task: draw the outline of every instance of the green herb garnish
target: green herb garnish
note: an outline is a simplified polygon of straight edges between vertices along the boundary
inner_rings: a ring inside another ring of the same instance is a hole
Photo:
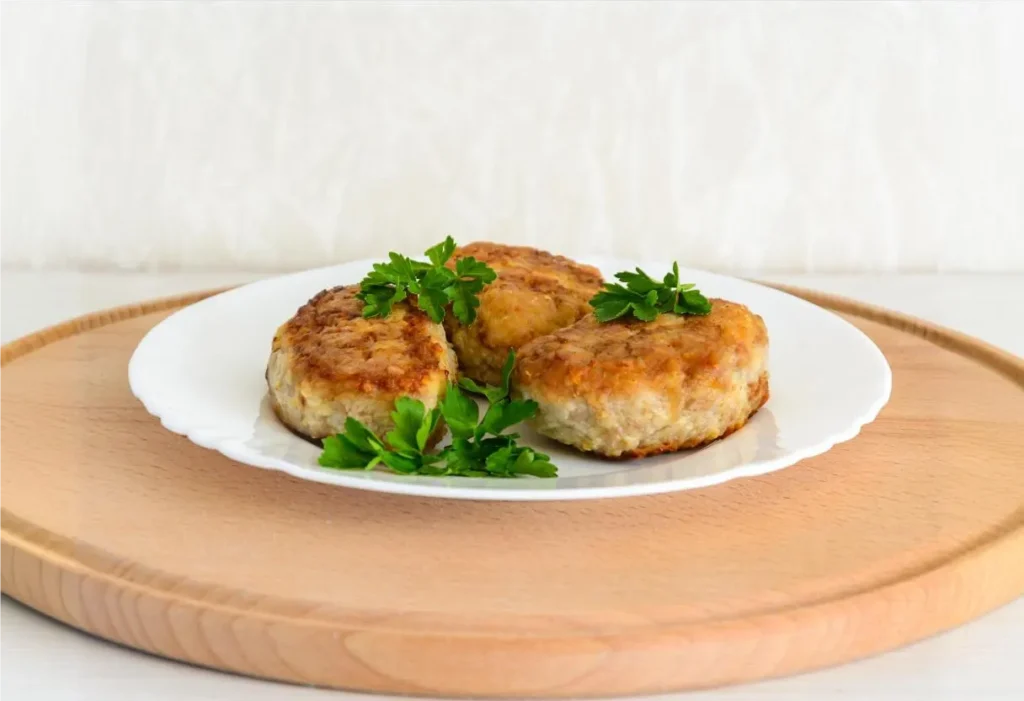
[[[416,261],[395,252],[389,254],[390,263],[374,263],[373,269],[361,282],[357,297],[364,302],[363,317],[388,317],[394,304],[403,300],[410,295],[415,295],[417,306],[435,322],[440,323],[449,304],[455,317],[466,326],[475,320],[479,292],[497,277],[496,272],[485,263],[472,257],[457,259],[454,270],[445,266],[457,246],[449,235],[445,240],[424,252],[430,263]]]
[[[494,404],[509,396],[510,392],[510,380],[512,371],[514,366],[515,356],[514,350],[510,349],[501,371],[502,382],[501,386],[497,387],[489,386],[481,386],[471,379],[464,377],[459,380],[459,384],[464,388],[472,392],[485,396],[490,403]]]
[[[461,474],[500,477],[513,477],[519,474],[528,474],[540,477],[555,477],[558,469],[550,462],[549,456],[517,444],[518,434],[503,434],[506,429],[535,415],[538,404],[532,400],[512,400],[509,395],[510,379],[515,357],[514,350],[510,350],[502,370],[502,383],[501,387],[481,386],[466,377],[460,380],[462,387],[485,396],[490,404],[482,419],[478,420],[477,403],[465,395],[457,385],[450,385],[440,408],[452,434],[452,443],[442,451],[442,457]]]
[[[537,402],[513,400],[509,397],[510,377],[514,362],[514,351],[510,351],[502,372],[501,387],[481,386],[466,378],[448,385],[445,397],[435,409],[427,411],[421,401],[405,397],[398,399],[392,416],[397,426],[386,435],[387,445],[362,423],[351,417],[346,420],[344,433],[324,438],[319,465],[340,469],[372,469],[382,463],[397,473],[441,476],[492,477],[515,477],[519,475],[555,477],[558,471],[547,455],[517,444],[520,435],[503,433],[506,429],[535,415]],[[451,431],[453,441],[438,454],[425,453],[426,444],[442,416]],[[488,399],[488,407],[481,420],[477,403],[463,392],[459,384],[471,391],[480,393]]]
[[[705,315],[711,312],[711,302],[691,284],[680,284],[678,265],[674,261],[672,272],[665,275],[662,282],[657,282],[637,267],[635,272],[620,272],[614,276],[624,284],[606,283],[603,290],[589,300],[598,321],[604,323],[631,314],[638,320],[649,322],[664,313]]]
[[[421,401],[402,396],[395,403],[395,410],[391,415],[396,427],[386,435],[388,446],[361,422],[351,416],[345,420],[345,433],[327,437],[323,441],[323,450],[319,458],[319,465],[341,469],[372,469],[382,462],[396,472],[407,474],[444,474],[433,467],[441,458],[437,455],[425,453],[427,443],[436,428],[440,418],[440,412],[436,408],[428,412]]]

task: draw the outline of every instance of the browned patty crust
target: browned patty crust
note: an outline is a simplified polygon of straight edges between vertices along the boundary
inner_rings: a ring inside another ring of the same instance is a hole
[[[591,311],[589,300],[602,288],[603,278],[595,267],[577,263],[568,258],[529,247],[478,242],[457,248],[448,264],[451,268],[459,258],[472,257],[485,262],[495,270],[498,277],[480,293],[476,320],[470,326],[463,326],[450,312],[445,319],[445,327],[458,356],[461,372],[476,381],[494,384],[500,383],[500,370],[510,349],[517,349],[536,338],[572,324]]]
[[[712,298],[712,312],[705,316],[664,314],[647,323],[631,319],[600,324],[592,314],[573,325],[537,339],[520,349],[513,382],[517,393],[535,400],[540,404],[534,426],[540,433],[585,450],[613,457],[640,456],[699,446],[740,428],[768,399],[768,334],[762,318],[743,305]]]
[[[393,425],[389,415],[397,397],[408,396],[423,401],[428,409],[434,407],[457,370],[456,361],[440,324],[432,322],[426,314],[406,301],[396,304],[388,318],[362,318],[363,302],[355,297],[359,285],[337,287],[320,292],[300,308],[293,317],[279,327],[273,340],[267,371],[272,406],[283,422],[297,432],[312,438],[320,438],[343,430],[345,418],[350,415],[362,421],[382,437]]]

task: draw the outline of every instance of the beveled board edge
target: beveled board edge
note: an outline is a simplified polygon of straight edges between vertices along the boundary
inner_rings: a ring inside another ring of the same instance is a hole
[[[145,584],[117,577],[117,560],[102,553],[93,553],[88,566],[74,556],[78,543],[32,526],[4,508],[0,509],[0,587],[4,593],[44,614],[89,633],[157,655],[245,675],[303,684],[416,695],[519,697],[609,696],[713,687],[787,675],[843,663],[898,647],[962,624],[1011,601],[1024,593],[1024,504],[1012,517],[978,541],[901,579],[808,606],[769,611],[752,616],[684,626],[659,626],[625,635],[563,634],[523,638],[522,634],[433,632],[422,626],[373,626],[359,620],[326,620],[286,602],[262,600],[243,607],[228,603],[245,597],[207,584],[186,585],[155,571]],[[826,308],[888,325],[985,364],[1024,390],[1024,360],[975,338],[899,313],[836,296],[789,286],[768,285]],[[68,320],[2,346],[0,367],[58,340],[127,319],[182,307],[231,288],[224,288],[114,308]],[[307,664],[312,650],[327,664]],[[454,668],[451,660],[475,661]]]

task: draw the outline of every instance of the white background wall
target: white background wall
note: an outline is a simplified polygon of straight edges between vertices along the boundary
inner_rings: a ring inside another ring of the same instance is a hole
[[[301,268],[401,249],[415,254],[443,236],[531,243],[559,251],[678,258],[683,264],[730,270],[913,270],[1024,271],[1024,2],[938,3],[375,4],[35,3],[2,4],[2,261],[5,266]]]

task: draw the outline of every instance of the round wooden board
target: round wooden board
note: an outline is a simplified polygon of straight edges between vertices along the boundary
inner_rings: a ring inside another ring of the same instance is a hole
[[[788,290],[844,314],[878,343],[894,369],[893,397],[878,419],[854,440],[778,473],[675,494],[599,501],[538,503],[433,500],[336,488],[234,463],[162,429],[129,393],[125,365],[141,336],[169,312],[204,295],[114,310],[70,322],[3,347],[2,359],[2,589],[27,605],[82,630],[159,655],[253,676],[351,689],[448,696],[583,696],[652,692],[735,683],[831,665],[893,648],[975,618],[1024,592],[1024,361],[975,340],[896,314],[817,294]]]

